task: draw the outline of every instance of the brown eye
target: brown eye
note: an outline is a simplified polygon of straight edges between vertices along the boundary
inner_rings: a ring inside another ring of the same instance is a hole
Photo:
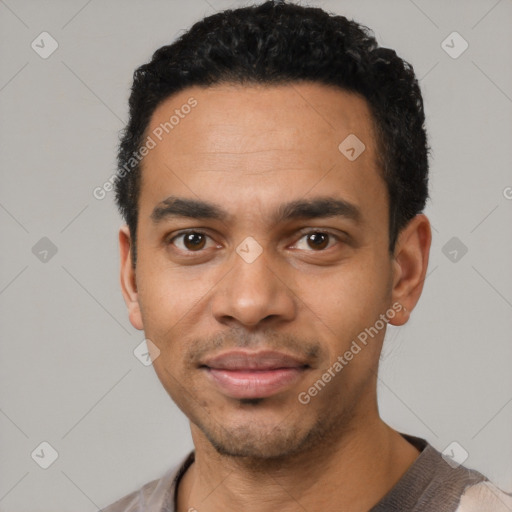
[[[300,239],[296,243],[295,248],[311,252],[320,252],[326,249],[328,249],[338,241],[339,242],[339,237],[327,231],[314,230],[303,232],[303,233]]]
[[[189,231],[177,235],[170,240],[170,244],[175,245],[179,249],[185,252],[197,252],[203,249],[206,245],[208,236],[204,233],[196,231]]]
[[[187,249],[192,250],[202,249],[205,244],[205,238],[203,234],[197,233],[188,233],[184,235],[184,245]]]
[[[308,242],[309,246],[315,249],[320,249],[320,250],[324,249],[328,244],[329,238],[329,234],[321,232],[315,232],[307,235]]]

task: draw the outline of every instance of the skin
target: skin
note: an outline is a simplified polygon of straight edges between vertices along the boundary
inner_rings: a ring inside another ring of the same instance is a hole
[[[153,114],[147,134],[194,96],[199,104],[144,158],[137,235],[137,264],[134,271],[130,259],[131,238],[127,225],[120,228],[121,284],[131,323],[161,350],[152,364],[165,389],[189,419],[197,457],[178,487],[178,510],[217,511],[334,510],[367,511],[391,489],[417,457],[420,452],[380,419],[377,404],[377,371],[385,327],[306,405],[299,403],[298,394],[309,389],[360,334],[396,303],[403,307],[389,323],[399,325],[406,323],[420,296],[427,269],[431,235],[429,220],[420,213],[400,233],[393,255],[388,250],[388,195],[377,165],[377,153],[371,115],[366,101],[357,95],[315,82],[276,86],[219,85],[208,88],[191,87],[164,101]],[[227,397],[216,388],[198,366],[202,358],[236,347],[280,350],[304,359],[310,366],[296,383],[276,395],[251,402]],[[354,204],[360,212],[359,222],[339,216],[274,222],[271,215],[283,202],[329,196]],[[170,218],[156,224],[151,218],[152,210],[170,195],[218,203],[230,216],[223,220]],[[356,134],[367,148],[355,161],[349,161],[337,148],[349,134]],[[250,264],[237,254],[236,247],[248,236],[255,238],[263,252]],[[207,234],[197,248],[176,233],[191,227]],[[332,234],[320,249],[302,229]]]

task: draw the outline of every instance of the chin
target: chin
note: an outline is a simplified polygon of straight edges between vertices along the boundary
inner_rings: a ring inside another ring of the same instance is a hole
[[[292,418],[278,417],[272,422],[267,415],[266,422],[253,418],[246,421],[237,421],[235,425],[226,423],[224,418],[214,422],[194,422],[218,453],[223,456],[252,459],[253,462],[286,459],[303,452],[322,439],[325,432],[322,424],[314,421],[309,425],[304,424],[304,416],[300,424],[294,423]]]
[[[252,459],[256,460],[261,459],[265,460],[286,458],[301,451],[304,436],[301,438],[297,436],[298,432],[290,431],[284,432],[280,431],[272,432],[267,431],[261,432],[252,428],[242,431],[232,431],[220,436],[204,432],[209,441],[219,454],[226,456]]]

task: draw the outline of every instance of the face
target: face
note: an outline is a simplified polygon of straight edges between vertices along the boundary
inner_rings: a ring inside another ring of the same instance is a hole
[[[139,203],[136,270],[131,269],[129,231],[121,228],[122,287],[132,322],[160,351],[153,364],[162,385],[192,423],[193,434],[227,455],[271,458],[296,453],[376,417],[376,370],[385,329],[384,314],[394,324],[404,323],[419,296],[430,241],[422,219],[401,235],[395,256],[388,252],[388,198],[385,184],[379,172],[370,112],[364,98],[320,84],[302,84],[267,87],[231,85],[187,89],[163,102],[153,114],[147,133],[157,143],[144,158]],[[166,124],[177,109],[179,114],[171,128]],[[365,145],[364,151],[354,144],[354,135]]]

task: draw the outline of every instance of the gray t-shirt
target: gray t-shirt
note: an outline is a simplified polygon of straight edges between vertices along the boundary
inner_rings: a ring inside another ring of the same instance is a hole
[[[447,459],[424,439],[401,433],[404,438],[419,449],[421,453],[397,483],[369,512],[512,512],[512,494],[507,494],[495,486],[482,474],[461,465],[457,466],[452,460]],[[103,510],[103,512],[176,512],[176,492],[179,481],[194,459],[193,451],[177,466],[172,468],[159,479],[151,481],[138,490],[117,501]]]

